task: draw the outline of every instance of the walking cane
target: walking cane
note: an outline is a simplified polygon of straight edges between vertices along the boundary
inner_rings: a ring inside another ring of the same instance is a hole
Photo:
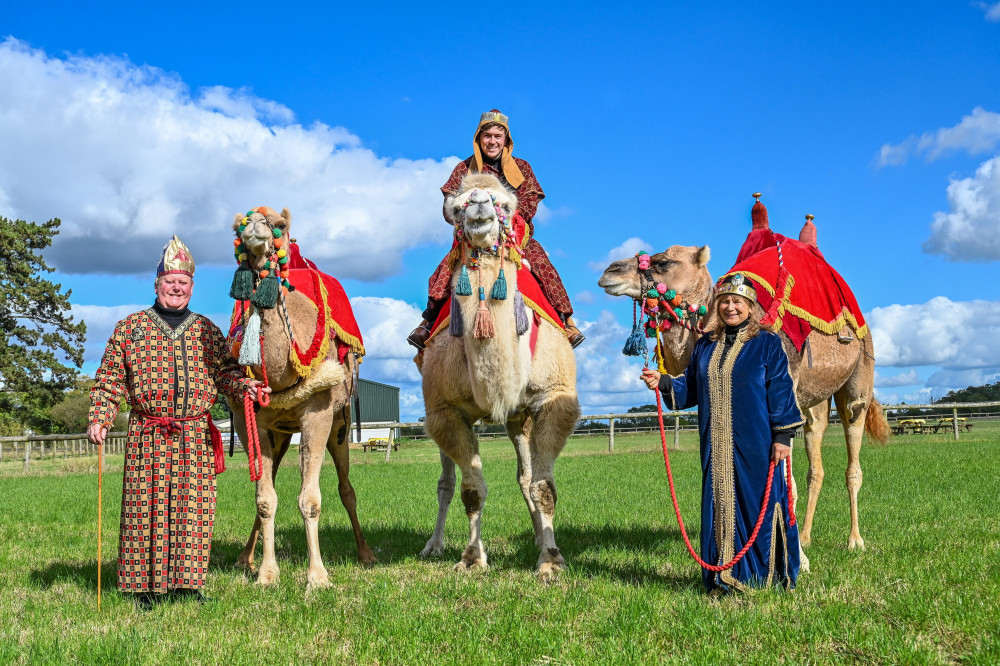
[[[102,559],[101,546],[102,524],[102,492],[103,470],[103,441],[98,447],[98,491],[97,524],[97,608],[99,612],[101,608],[101,577]]]

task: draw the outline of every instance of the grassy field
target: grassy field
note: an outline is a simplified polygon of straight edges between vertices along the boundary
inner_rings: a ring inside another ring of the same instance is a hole
[[[484,442],[484,468],[490,491],[482,523],[491,569],[475,575],[452,572],[468,532],[457,496],[448,522],[448,553],[443,561],[423,561],[416,556],[431,532],[436,509],[437,449],[427,442],[408,443],[385,465],[383,453],[353,453],[352,477],[367,538],[381,561],[373,569],[360,568],[330,464],[321,482],[326,500],[319,533],[332,587],[305,592],[305,541],[296,503],[299,470],[287,463],[278,479],[277,543],[281,581],[264,590],[234,564],[254,515],[253,489],[244,464],[233,463],[220,480],[208,605],[178,601],[143,613],[115,590],[115,555],[121,485],[121,459],[110,459],[104,487],[104,609],[96,612],[96,472],[94,460],[45,461],[25,477],[17,460],[0,464],[0,663],[351,663],[368,664],[505,663],[584,664],[625,663],[996,663],[1000,658],[1000,500],[997,480],[1000,428],[980,423],[957,444],[948,435],[900,436],[885,446],[864,445],[861,526],[867,550],[847,551],[848,516],[843,438],[834,432],[824,450],[827,475],[809,555],[813,565],[792,594],[770,591],[723,599],[708,599],[675,525],[657,436],[616,437],[616,453],[608,456],[606,438],[572,439],[556,467],[559,501],[555,534],[569,566],[557,583],[543,586],[532,575],[537,555],[526,510],[514,479],[515,461],[509,442]],[[695,439],[687,434],[672,457],[683,513],[696,540],[699,485]],[[804,451],[796,447],[795,473],[804,491]]]

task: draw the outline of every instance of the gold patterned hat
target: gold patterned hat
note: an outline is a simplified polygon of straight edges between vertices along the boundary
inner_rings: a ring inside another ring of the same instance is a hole
[[[184,243],[179,239],[177,235],[173,235],[163,249],[157,269],[156,278],[169,274],[185,274],[193,278],[195,271],[195,264],[190,252]]]
[[[733,294],[744,297],[752,302],[756,301],[757,294],[751,282],[742,274],[737,272],[728,275],[723,278],[718,285],[716,292],[716,298],[726,295]]]
[[[512,157],[513,143],[509,127],[509,118],[496,108],[482,114],[474,136],[474,151],[473,160],[470,170],[474,172],[481,172],[483,163],[483,159],[479,142],[479,136],[482,130],[488,125],[496,124],[502,126],[506,133],[506,141],[501,156],[501,168],[504,178],[511,187],[516,189],[526,180]]]

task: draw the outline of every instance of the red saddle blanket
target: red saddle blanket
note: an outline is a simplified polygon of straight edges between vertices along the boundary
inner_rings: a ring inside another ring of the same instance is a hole
[[[829,264],[817,248],[772,232],[768,229],[758,229],[750,232],[737,258],[737,262],[723,277],[739,272],[752,282],[757,292],[757,300],[767,314],[761,322],[785,333],[800,352],[809,333],[813,328],[827,335],[836,334],[846,323],[860,339],[867,335],[868,329],[855,297],[841,276]]]
[[[544,294],[537,280],[526,267],[522,266],[517,270],[517,285],[526,306],[534,312],[536,318],[544,319],[560,329],[564,329],[561,319]],[[428,341],[449,325],[450,321],[450,311],[451,299],[447,299],[431,328],[431,334]]]
[[[330,339],[335,340],[339,362],[343,363],[349,350],[364,356],[365,352],[362,336],[348,298],[341,284],[333,277],[320,271],[314,262],[303,257],[296,243],[289,243],[289,282],[295,290],[308,297],[316,308],[318,315],[316,329],[311,340],[294,340],[292,361],[301,376],[306,376],[327,357]],[[249,306],[248,301],[236,301],[229,334],[231,339],[238,334],[237,328],[242,327],[242,319]]]

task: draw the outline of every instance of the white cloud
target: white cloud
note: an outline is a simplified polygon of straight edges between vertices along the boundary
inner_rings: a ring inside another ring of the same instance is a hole
[[[587,338],[584,344],[575,350],[577,365],[577,387],[583,415],[611,411],[625,411],[628,407],[655,402],[655,397],[639,379],[643,361],[640,357],[626,357],[621,352],[630,330],[619,323],[611,312],[603,310],[595,322],[581,321],[577,324]]]
[[[980,165],[973,177],[951,180],[946,190],[951,212],[936,212],[931,227],[931,236],[923,243],[923,250],[928,253],[943,255],[949,259],[963,261],[988,261],[1000,259],[1000,155]]]
[[[991,112],[977,106],[970,115],[964,116],[957,126],[944,128],[918,136],[912,136],[898,144],[883,144],[876,162],[880,166],[902,165],[912,156],[923,154],[929,162],[947,154],[963,150],[973,156],[993,151],[1000,142],[1000,113]]]
[[[587,304],[591,304],[596,302],[596,297],[593,291],[588,290],[584,290],[577,293],[572,299],[574,303]]]
[[[881,372],[875,371],[874,385],[878,388],[888,388],[918,385],[921,381],[916,370],[911,370],[889,377],[882,376]]]
[[[985,2],[977,2],[976,5],[985,12],[985,17],[988,21],[995,22],[1000,22],[1000,2],[996,2],[992,4]]]
[[[307,127],[295,123],[292,111],[277,102],[258,98],[248,91],[214,86],[192,93],[178,76],[115,57],[81,57],[53,58],[12,38],[0,42],[0,139],[6,159],[0,160],[0,213],[40,221],[55,217],[63,219],[61,232],[47,258],[62,272],[105,272],[115,274],[147,271],[169,234],[178,233],[202,263],[227,264],[230,260],[232,215],[256,206],[289,207],[294,217],[293,234],[308,245],[311,259],[338,265],[338,276],[379,281],[397,272],[403,251],[425,242],[447,242],[452,230],[440,217],[440,188],[457,159],[391,160],[377,155],[346,129],[315,123]]]
[[[604,259],[594,262],[588,264],[591,269],[602,273],[610,264],[621,259],[635,256],[641,250],[651,254],[655,251],[649,243],[638,237],[630,237],[620,245],[610,250]]]

